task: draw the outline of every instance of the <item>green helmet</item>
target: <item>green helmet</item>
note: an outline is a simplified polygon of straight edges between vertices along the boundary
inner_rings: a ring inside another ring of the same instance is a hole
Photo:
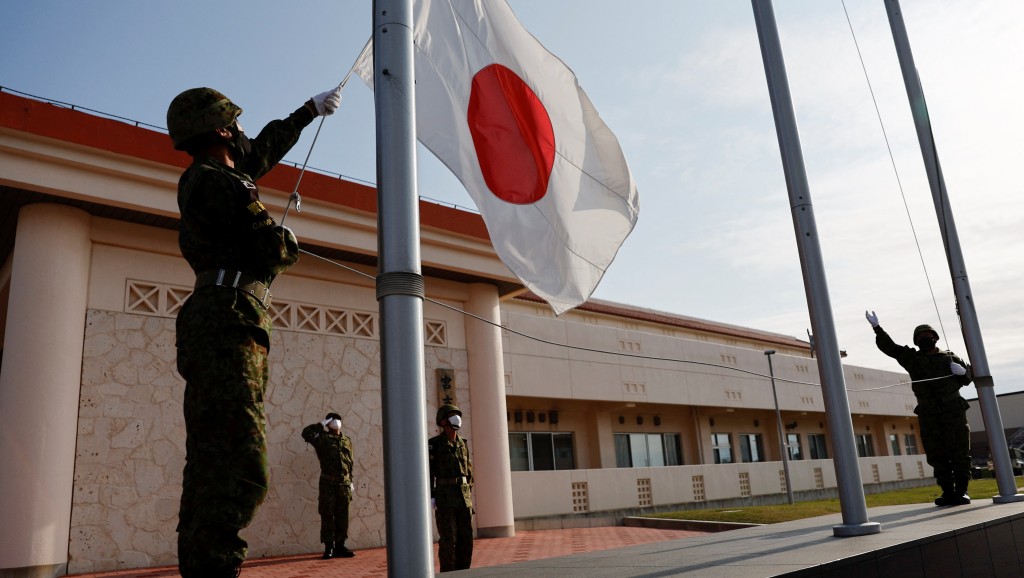
[[[926,331],[931,332],[934,336],[937,341],[939,339],[939,335],[932,326],[927,324],[923,324],[915,327],[913,334],[913,339],[919,334]]]
[[[213,89],[204,87],[186,90],[174,98],[170,104],[167,113],[167,123],[170,137],[175,149],[184,150],[186,142],[193,137],[231,125],[242,112],[241,108],[236,105],[221,93]]]
[[[453,404],[445,404],[438,408],[435,423],[441,426],[441,422],[449,417],[453,413],[462,416],[462,411],[458,407]]]

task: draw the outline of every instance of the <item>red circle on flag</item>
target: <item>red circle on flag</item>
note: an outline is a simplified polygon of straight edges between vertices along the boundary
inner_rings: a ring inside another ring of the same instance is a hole
[[[467,120],[480,167],[487,186],[496,197],[513,204],[531,204],[543,198],[546,193],[554,161],[555,145],[552,123],[546,110],[534,92],[515,72],[500,64],[492,64],[478,71],[473,77],[467,116]]]

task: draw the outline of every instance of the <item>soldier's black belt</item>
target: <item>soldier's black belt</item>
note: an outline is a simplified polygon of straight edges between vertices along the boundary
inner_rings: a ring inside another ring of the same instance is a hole
[[[468,483],[467,478],[463,476],[451,478],[436,478],[436,485],[440,486],[443,485],[462,485]]]
[[[195,287],[196,291],[202,287],[213,285],[233,288],[244,292],[254,297],[264,309],[270,306],[272,297],[269,287],[240,271],[220,269],[200,272],[197,274]]]

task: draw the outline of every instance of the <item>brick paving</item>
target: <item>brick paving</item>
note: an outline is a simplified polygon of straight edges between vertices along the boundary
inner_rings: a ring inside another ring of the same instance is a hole
[[[475,540],[473,567],[483,567],[598,551],[701,535],[706,532],[626,527],[597,527],[558,530],[518,531],[514,537]],[[242,578],[303,578],[321,575],[325,572],[352,578],[387,577],[386,552],[384,548],[357,550],[355,558],[322,560],[320,552],[301,555],[248,560],[243,567]],[[151,568],[71,575],[77,578],[171,578],[179,576],[176,567]],[[436,543],[434,547],[436,561]]]

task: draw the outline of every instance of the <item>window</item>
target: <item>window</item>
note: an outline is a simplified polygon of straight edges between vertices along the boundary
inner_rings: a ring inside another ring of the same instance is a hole
[[[800,438],[799,434],[791,433],[786,435],[786,443],[788,458],[791,460],[803,460],[803,455],[800,443]]]
[[[761,462],[765,461],[765,456],[763,448],[762,438],[761,434],[740,434],[740,444],[741,460],[744,462]]]
[[[573,444],[573,433],[509,432],[510,463],[512,471],[566,470],[575,468]]]
[[[871,457],[875,456],[871,434],[855,434],[858,456],[861,457]]]
[[[809,453],[810,459],[828,459],[828,451],[825,434],[807,434],[807,438],[809,449]]]
[[[904,434],[904,441],[905,451],[906,455],[914,455],[918,454],[917,443],[915,434]]]
[[[644,467],[682,465],[679,438],[679,434],[653,434],[615,433],[614,440],[617,467]]]
[[[712,447],[715,464],[724,464],[733,463],[733,460],[730,434],[724,433],[712,433]]]
[[[889,436],[891,451],[891,455],[896,456],[901,455],[901,450],[899,436],[898,434],[890,434]]]

